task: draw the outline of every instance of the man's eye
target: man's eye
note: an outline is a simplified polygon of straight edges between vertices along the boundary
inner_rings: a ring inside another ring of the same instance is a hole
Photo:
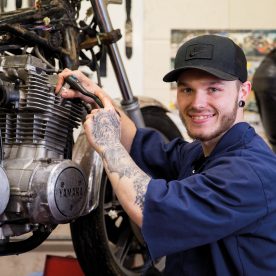
[[[185,93],[189,93],[188,94],[192,92],[192,89],[190,88],[182,88],[181,91]]]
[[[220,91],[218,89],[214,87],[211,87],[207,89],[211,92],[215,92]]]

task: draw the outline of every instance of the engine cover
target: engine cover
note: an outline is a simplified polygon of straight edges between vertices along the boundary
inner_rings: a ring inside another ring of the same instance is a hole
[[[31,178],[30,187],[33,194],[33,200],[29,205],[29,211],[30,217],[34,222],[45,223],[66,223],[79,216],[85,207],[86,203],[86,198],[87,186],[85,178],[80,167],[70,160],[66,160],[64,161],[52,161],[51,165],[46,162],[39,162]]]
[[[77,164],[70,160],[53,160],[49,159],[37,161],[24,159],[17,159],[14,163],[11,159],[5,165],[9,181],[13,184],[11,190],[10,201],[5,211],[5,214],[9,220],[13,219],[15,215],[27,218],[33,223],[50,224],[66,223],[79,216],[82,212],[87,202],[87,185],[85,177],[81,169]],[[15,187],[15,183],[20,187],[20,191]]]

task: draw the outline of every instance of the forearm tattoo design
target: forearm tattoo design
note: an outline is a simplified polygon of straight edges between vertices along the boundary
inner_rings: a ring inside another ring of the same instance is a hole
[[[133,183],[133,187],[136,193],[135,200],[134,204],[138,205],[141,210],[143,210],[144,206],[145,195],[148,183],[149,183],[150,177],[142,171],[140,169],[133,161],[125,149],[120,142],[120,123],[116,116],[115,112],[109,111],[111,112],[100,112],[96,114],[93,118],[93,124],[94,124],[92,133],[95,138],[96,143],[102,146],[104,149],[102,156],[107,165],[107,169],[109,173],[117,173],[120,179],[126,177],[130,179]]]
[[[106,147],[115,143],[119,143],[120,141],[120,123],[115,112],[116,111],[100,111],[93,116],[93,123],[92,134],[95,140],[95,143],[103,147]]]

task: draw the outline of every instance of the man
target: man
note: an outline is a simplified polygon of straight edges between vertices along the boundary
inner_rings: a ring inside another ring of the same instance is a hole
[[[117,115],[111,101],[102,90],[79,72],[66,70],[60,74],[57,90],[61,88],[65,76],[75,74],[85,86],[99,96],[104,105],[104,109],[94,109],[84,124],[87,137],[92,147],[102,156],[105,168],[114,190],[124,208],[132,220],[141,226],[143,235],[153,259],[166,256],[165,275],[276,275],[276,158],[264,141],[256,134],[253,128],[243,121],[243,107],[251,89],[251,84],[247,80],[246,60],[243,51],[229,38],[211,35],[203,35],[184,43],[179,49],[175,61],[175,68],[164,77],[165,82],[177,81],[177,98],[180,116],[194,142],[188,143],[179,138],[165,145],[157,132],[145,129],[136,129],[132,122],[121,113],[121,118]],[[62,91],[62,97],[80,97],[84,100],[89,100],[77,92],[70,89]]]

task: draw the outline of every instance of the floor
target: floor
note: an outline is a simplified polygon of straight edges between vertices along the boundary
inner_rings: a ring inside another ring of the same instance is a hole
[[[70,256],[75,257],[72,243],[70,239],[70,235],[69,224],[59,225],[53,232],[45,242],[35,249],[29,252],[23,254],[10,256],[4,256],[0,257],[1,276],[42,276],[44,269],[46,257],[47,255],[60,256]]]

